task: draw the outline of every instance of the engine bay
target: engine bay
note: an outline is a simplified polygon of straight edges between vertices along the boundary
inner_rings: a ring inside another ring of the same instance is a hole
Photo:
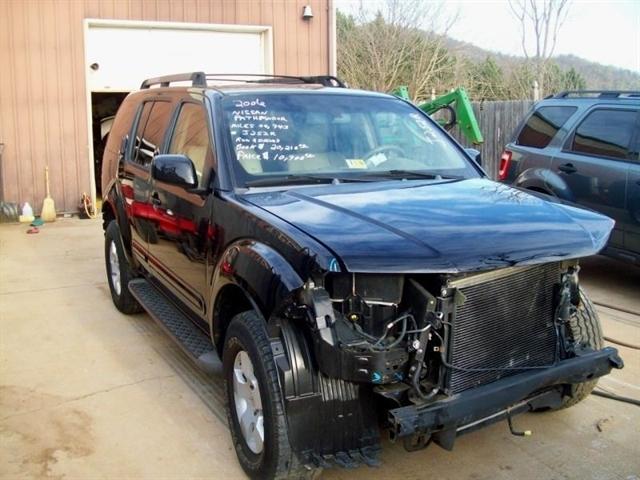
[[[357,273],[330,273],[305,285],[300,303],[314,306],[314,315],[307,312],[312,334],[308,337],[314,348],[319,370],[327,376],[354,382],[373,384],[375,392],[399,404],[429,402],[439,394],[451,395],[470,388],[531,369],[552,366],[570,353],[573,347],[566,335],[565,325],[579,301],[576,261],[525,267],[513,267],[476,274],[392,275]],[[520,302],[512,301],[518,296],[523,298]]]

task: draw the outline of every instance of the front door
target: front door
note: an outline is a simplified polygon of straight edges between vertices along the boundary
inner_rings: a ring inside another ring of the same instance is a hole
[[[217,236],[211,221],[211,198],[206,187],[211,180],[214,164],[213,148],[209,136],[208,117],[203,98],[191,94],[180,102],[172,129],[167,144],[166,153],[186,155],[194,164],[199,180],[199,189],[190,190],[154,181],[151,190],[150,197],[158,216],[155,239],[148,245],[150,267],[159,279],[186,304],[203,316],[208,314],[205,300],[207,289],[207,264],[210,253],[216,250],[213,245]]]
[[[626,208],[626,186],[630,155],[630,145],[636,121],[637,112],[633,109],[598,107],[589,112],[584,119],[580,122],[560,153],[553,159],[552,168],[567,183],[576,203],[604,214],[614,219],[617,223],[610,239],[610,245],[623,248],[625,224],[628,220]]]
[[[151,177],[151,160],[161,150],[165,132],[171,116],[172,104],[169,100],[150,97],[141,104],[138,111],[131,135],[131,140],[125,155],[124,170],[121,180],[121,188],[131,228],[132,251],[139,261],[143,263],[147,263],[147,244],[155,238],[155,212],[150,201]]]

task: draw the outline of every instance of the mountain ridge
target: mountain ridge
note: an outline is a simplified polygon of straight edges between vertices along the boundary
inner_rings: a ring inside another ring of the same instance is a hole
[[[562,54],[550,58],[565,72],[572,68],[584,78],[588,89],[617,90],[640,90],[640,73],[614,66],[591,61],[571,54]],[[445,41],[446,47],[458,56],[464,57],[474,63],[482,62],[488,57],[492,58],[502,69],[509,70],[525,61],[525,57],[506,54],[485,49],[476,45],[446,36]]]

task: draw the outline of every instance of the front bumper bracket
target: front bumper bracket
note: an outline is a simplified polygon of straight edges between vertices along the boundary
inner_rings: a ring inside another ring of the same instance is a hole
[[[389,411],[388,416],[392,437],[397,438],[417,434],[462,430],[464,426],[492,416],[497,412],[527,401],[538,393],[556,386],[585,382],[608,374],[612,368],[623,369],[623,362],[615,348],[607,347],[601,350],[584,352],[574,358],[563,360],[549,368],[533,370],[478,387],[427,405],[413,405],[396,408]],[[539,408],[547,405],[540,405],[538,400],[535,406]]]

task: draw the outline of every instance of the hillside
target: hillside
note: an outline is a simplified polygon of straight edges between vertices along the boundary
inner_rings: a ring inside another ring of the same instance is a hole
[[[559,55],[554,59],[563,70],[567,70],[573,67],[586,81],[589,88],[600,89],[615,89],[640,90],[640,74],[632,71],[605,65],[589,61],[573,55]]]
[[[640,74],[632,71],[589,61],[573,55],[559,55],[552,58],[563,71],[573,68],[584,78],[589,89],[603,89],[640,90]],[[483,49],[475,45],[447,37],[446,44],[450,50],[460,56],[466,57],[473,62],[481,62],[489,56],[501,67],[508,70],[523,60],[522,57],[507,55]]]

